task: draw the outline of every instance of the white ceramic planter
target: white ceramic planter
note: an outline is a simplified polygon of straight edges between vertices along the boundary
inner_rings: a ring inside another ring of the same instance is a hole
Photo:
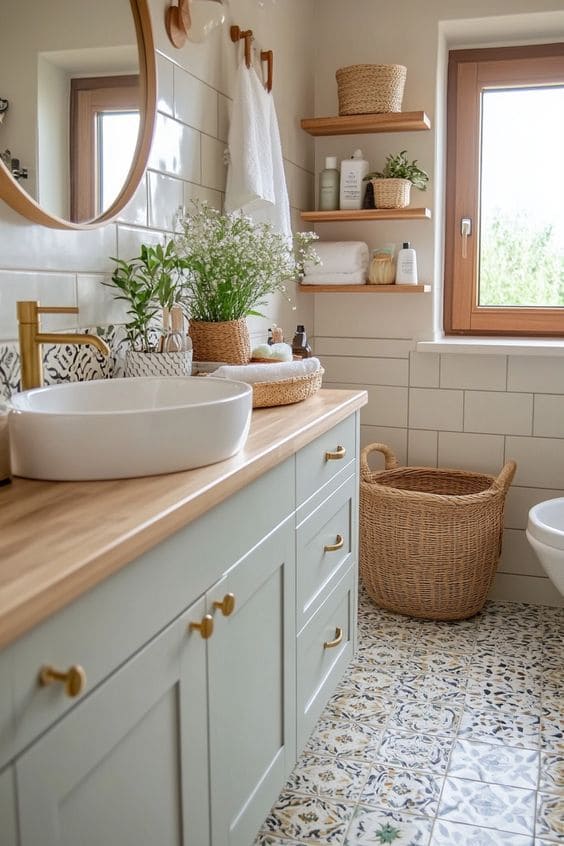
[[[192,350],[164,353],[146,353],[128,350],[126,354],[125,365],[125,376],[131,377],[160,376],[190,376],[192,371]]]

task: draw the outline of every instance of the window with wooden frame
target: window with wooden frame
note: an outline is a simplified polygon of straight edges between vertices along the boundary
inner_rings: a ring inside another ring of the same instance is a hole
[[[109,208],[124,185],[132,163],[137,144],[139,127],[140,89],[139,75],[119,75],[106,77],[75,78],[71,80],[70,115],[71,217],[74,222],[91,220]]]
[[[451,51],[449,58],[448,87],[446,232],[444,317],[446,334],[489,335],[564,335],[564,43],[523,47]]]

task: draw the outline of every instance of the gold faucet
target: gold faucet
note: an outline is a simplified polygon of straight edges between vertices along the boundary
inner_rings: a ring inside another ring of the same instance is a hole
[[[47,313],[54,314],[78,314],[78,307],[54,307],[42,306],[36,301],[18,301],[17,306],[17,313],[19,337],[21,377],[21,389],[25,390],[36,387],[41,387],[43,383],[43,378],[41,352],[41,345],[45,343],[56,344],[86,344],[96,347],[105,357],[110,354],[109,346],[97,335],[66,333],[46,333],[40,332],[39,315]]]

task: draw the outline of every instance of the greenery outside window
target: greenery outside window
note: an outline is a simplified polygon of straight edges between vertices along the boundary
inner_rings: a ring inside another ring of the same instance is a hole
[[[446,239],[445,270],[445,330],[447,334],[564,335],[564,43],[524,47],[453,51],[449,55]]]

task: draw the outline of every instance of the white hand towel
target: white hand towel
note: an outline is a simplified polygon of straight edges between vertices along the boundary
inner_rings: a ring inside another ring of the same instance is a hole
[[[278,364],[254,364],[237,366],[233,365],[222,365],[210,375],[214,377],[231,379],[237,381],[242,381],[248,384],[254,384],[260,382],[267,382],[282,381],[317,372],[321,366],[319,359],[311,357],[300,361],[290,362],[282,362]]]
[[[368,269],[369,261],[369,250],[366,242],[354,241],[323,242],[319,241],[313,246],[321,262],[320,264],[306,263],[305,270],[306,274],[333,273],[349,273],[355,271]]]
[[[231,122],[228,136],[229,162],[226,187],[225,212],[241,211],[252,216],[252,212],[264,207],[273,206],[275,199],[272,157],[270,153],[271,139],[271,125],[270,104],[268,96],[253,67],[247,68],[243,59],[238,70]]]
[[[367,274],[366,270],[358,270],[350,273],[333,273],[315,272],[305,275],[302,280],[303,285],[356,285],[366,283],[367,278]]]

